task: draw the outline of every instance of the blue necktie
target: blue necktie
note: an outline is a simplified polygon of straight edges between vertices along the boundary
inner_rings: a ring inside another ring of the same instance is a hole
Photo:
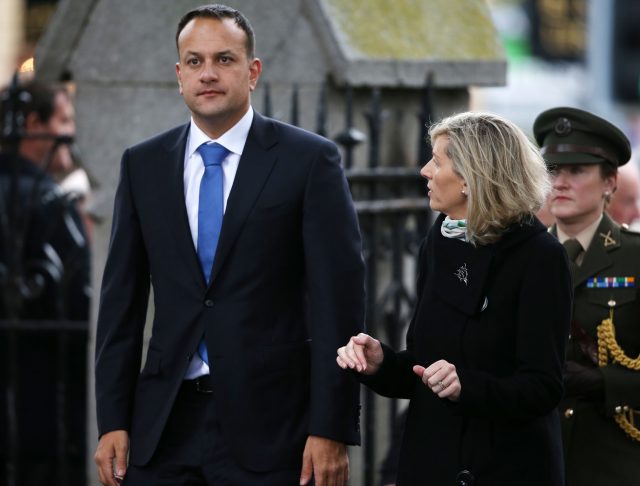
[[[202,144],[197,149],[203,160],[205,171],[201,180],[199,198],[197,251],[204,275],[206,283],[209,283],[222,223],[224,209],[223,176],[221,164],[229,152],[226,148],[218,144]],[[198,353],[205,363],[209,364],[207,349],[203,338],[198,347]]]

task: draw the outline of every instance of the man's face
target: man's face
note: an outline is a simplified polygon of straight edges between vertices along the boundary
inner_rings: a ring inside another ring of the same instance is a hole
[[[250,102],[250,93],[255,87],[261,71],[261,62],[257,59],[248,59],[246,49],[246,33],[231,19],[195,18],[188,23],[178,37],[179,62],[175,65],[181,94],[197,125],[212,138],[217,138],[239,121],[249,108]]]
[[[76,127],[75,124],[75,113],[74,108],[68,96],[63,93],[57,93],[55,100],[55,107],[54,112],[47,125],[50,133],[57,135],[64,135],[75,136]],[[53,156],[49,169],[50,172],[62,175],[69,172],[73,166],[73,162],[68,143],[58,147]]]
[[[48,121],[42,121],[35,112],[28,114],[25,125],[27,133],[60,136],[64,135],[75,136],[75,111],[70,99],[66,93],[58,92],[54,99],[54,110]],[[49,172],[61,173],[66,172],[72,167],[72,161],[68,145],[64,144],[58,147],[52,158],[49,168]],[[41,139],[25,139],[29,144],[29,157],[36,163],[42,162],[55,144],[54,140],[45,138]]]

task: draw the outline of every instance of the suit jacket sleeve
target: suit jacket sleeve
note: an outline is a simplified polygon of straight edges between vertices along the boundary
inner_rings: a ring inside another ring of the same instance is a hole
[[[307,317],[311,339],[311,377],[309,434],[321,436],[351,444],[359,444],[359,386],[349,373],[344,373],[335,362],[336,349],[363,330],[364,314],[364,266],[361,253],[361,239],[356,215],[347,183],[340,165],[340,158],[335,145],[322,142],[319,147],[318,153],[309,174],[304,196],[303,235],[307,293],[308,297]]]
[[[99,435],[118,429],[130,430],[131,413],[135,386],[140,369],[143,333],[149,294],[149,272],[148,261],[139,221],[136,212],[131,186],[129,150],[123,156],[119,183],[115,198],[110,245],[103,278],[97,329],[95,366],[97,414]]]

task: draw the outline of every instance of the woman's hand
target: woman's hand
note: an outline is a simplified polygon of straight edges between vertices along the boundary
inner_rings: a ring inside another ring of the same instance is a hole
[[[346,345],[337,350],[338,355],[336,359],[339,366],[344,369],[353,369],[365,375],[371,375],[377,372],[384,358],[383,350],[379,341],[364,333],[361,333],[356,336],[353,336]]]
[[[446,398],[454,402],[458,401],[461,391],[461,384],[454,365],[444,360],[440,360],[435,362],[426,368],[422,366],[417,365],[412,368],[414,372],[432,392],[441,398]]]

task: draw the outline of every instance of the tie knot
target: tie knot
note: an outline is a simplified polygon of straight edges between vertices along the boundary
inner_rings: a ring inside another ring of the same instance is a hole
[[[575,262],[579,254],[583,251],[583,247],[577,239],[572,238],[566,240],[563,244],[567,252],[570,261]]]
[[[205,167],[216,165],[220,165],[229,152],[229,150],[217,143],[210,144],[204,143],[198,147],[198,151],[202,157]]]

